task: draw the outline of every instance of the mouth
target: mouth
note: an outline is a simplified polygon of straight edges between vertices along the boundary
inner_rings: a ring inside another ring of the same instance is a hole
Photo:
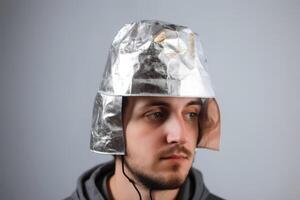
[[[172,154],[170,155],[169,155],[161,157],[162,160],[175,160],[173,161],[179,160],[177,161],[183,160],[187,160],[188,158],[186,155],[182,154]]]
[[[160,152],[160,160],[165,161],[182,162],[189,161],[193,154],[185,147],[180,145],[173,145],[175,146],[171,146],[171,147]]]

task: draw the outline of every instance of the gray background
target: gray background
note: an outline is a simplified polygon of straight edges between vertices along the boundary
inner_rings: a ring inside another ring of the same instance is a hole
[[[0,153],[1,158],[0,189],[1,199],[23,199],[27,200],[40,199],[47,200],[63,198],[74,190],[77,177],[85,170],[112,157],[95,154],[89,151],[89,134],[93,101],[98,87],[110,44],[117,31],[123,24],[142,19],[159,19],[189,26],[200,35],[209,63],[209,69],[222,112],[222,131],[221,152],[215,152],[202,149],[198,151],[195,166],[203,172],[206,184],[211,191],[228,199],[245,200],[287,199],[292,200],[300,199],[300,166],[298,144],[300,140],[299,103],[299,35],[300,5],[299,1],[267,1],[263,0],[235,1],[124,1],[68,1],[62,0],[50,1],[8,0],[0,2],[0,87],[1,91],[0,116],[0,130],[1,134]]]

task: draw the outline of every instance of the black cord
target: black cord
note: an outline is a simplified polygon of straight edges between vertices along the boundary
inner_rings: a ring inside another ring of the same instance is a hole
[[[128,177],[124,170],[124,156],[122,156],[122,171],[124,175],[129,181],[129,183],[130,181],[137,192],[139,196],[140,200],[142,200],[142,197],[137,187],[136,186],[134,181]],[[152,198],[150,195],[151,200]],[[150,194],[151,195],[151,191]]]

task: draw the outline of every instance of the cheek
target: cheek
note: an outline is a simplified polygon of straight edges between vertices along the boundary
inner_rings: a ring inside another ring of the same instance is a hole
[[[198,126],[196,127],[191,127],[187,132],[188,136],[187,138],[188,142],[191,146],[195,147],[197,146],[197,142],[199,134]]]
[[[128,158],[127,158],[133,165],[137,167],[137,166],[141,167],[141,171],[142,170],[148,169],[147,170],[153,169],[153,162],[154,164],[157,158],[156,154],[156,150],[159,149],[158,143],[159,141],[154,139],[154,137],[150,137],[152,133],[144,127],[140,126],[128,126],[126,130],[126,151]]]
[[[136,123],[130,122],[126,128],[125,134],[127,149],[131,151],[133,154],[137,154],[146,155],[150,153],[154,153],[155,147],[159,142],[160,139],[156,136],[158,136],[153,129],[153,127],[150,127],[145,124],[141,123]]]
[[[199,134],[199,128],[198,119],[197,121],[193,122],[190,127],[190,130],[192,137],[197,138]]]
[[[193,135],[194,135],[193,139],[193,143],[195,147],[197,146],[199,137],[200,137],[198,128],[194,133]]]

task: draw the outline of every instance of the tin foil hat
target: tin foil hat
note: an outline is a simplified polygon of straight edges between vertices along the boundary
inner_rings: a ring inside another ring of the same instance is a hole
[[[198,97],[205,100],[199,119],[199,128],[200,140],[197,147],[218,150],[220,141],[220,114],[219,109],[211,83],[209,76],[206,70],[206,59],[197,35],[187,27],[160,21],[150,20],[144,20],[138,22],[127,24],[121,28],[115,37],[110,48],[106,65],[101,84],[96,96],[94,105],[90,146],[91,150],[99,153],[118,154],[122,155],[126,154],[125,143],[125,137],[122,124],[122,98],[125,96],[158,96],[181,97]]]

